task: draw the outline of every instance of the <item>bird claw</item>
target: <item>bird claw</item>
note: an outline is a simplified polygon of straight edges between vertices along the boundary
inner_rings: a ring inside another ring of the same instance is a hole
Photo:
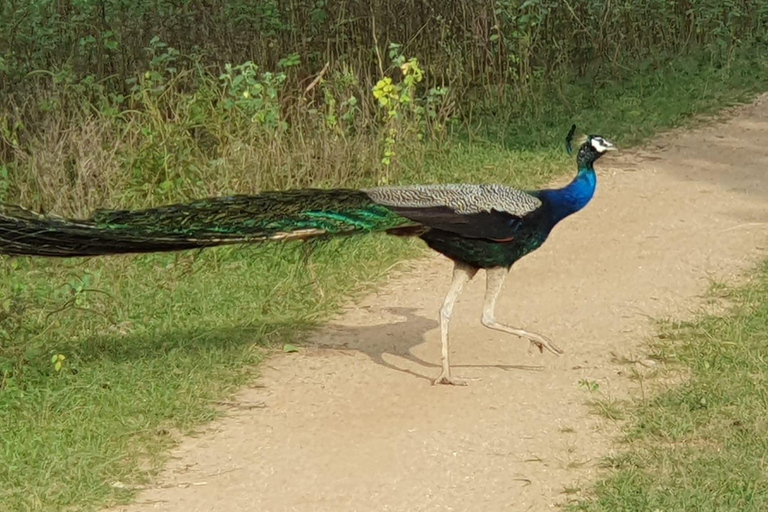
[[[529,348],[529,353],[534,346],[539,349],[539,353],[543,353],[545,348],[552,353],[556,355],[561,355],[565,352],[556,345],[548,338],[542,335],[537,335],[537,339],[529,338],[530,343]]]
[[[479,381],[479,378],[475,378],[463,379],[455,377],[451,377],[450,375],[443,372],[438,378],[433,381],[433,385],[444,384],[444,385],[463,386],[467,386],[469,381]]]

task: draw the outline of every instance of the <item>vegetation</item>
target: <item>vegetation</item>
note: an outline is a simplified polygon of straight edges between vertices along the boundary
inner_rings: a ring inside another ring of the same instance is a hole
[[[758,58],[766,39],[768,3],[743,0],[686,2],[624,0],[618,3],[602,0],[573,3],[555,0],[335,3],[323,0],[194,2],[89,0],[38,0],[30,2],[5,1],[0,8],[0,197],[61,213],[85,213],[98,206],[143,206],[208,194],[294,186],[380,183],[415,177],[405,171],[423,167],[426,144],[437,145],[458,128],[485,126],[480,134],[524,148],[552,146],[557,122],[599,105],[598,91],[608,84],[650,82],[685,62],[687,76],[703,70],[716,80],[746,71],[742,61]],[[615,115],[644,116],[629,99]]]
[[[764,88],[767,2],[563,1],[327,2],[323,0],[197,2],[86,0],[11,1],[0,3],[0,200],[62,214],[83,216],[100,207],[142,207],[200,197],[299,186],[355,186],[399,182],[498,181],[530,188],[573,166],[561,147],[571,121],[625,146],[689,118],[747,98]],[[162,464],[162,448],[216,414],[215,405],[253,376],[253,368],[268,349],[299,341],[304,332],[336,310],[343,297],[372,282],[396,262],[418,253],[418,245],[384,238],[364,238],[318,246],[297,244],[263,248],[224,248],[178,254],[63,261],[0,259],[0,501],[10,510],[88,509],[124,500]]]
[[[626,410],[630,420],[626,438],[628,450],[608,461],[614,475],[597,485],[595,499],[575,506],[573,510],[591,511],[718,510],[760,511],[768,508],[768,485],[765,474],[768,432],[765,412],[768,407],[768,368],[765,363],[766,351],[765,337],[768,330],[768,263],[763,263],[751,284],[735,290],[724,288],[718,289],[719,297],[736,304],[728,316],[706,315],[694,322],[668,324],[655,344],[655,357],[685,373],[684,383],[671,387],[654,398]]]
[[[0,9],[0,30],[6,73],[2,86],[23,84],[26,73],[39,70],[68,70],[78,78],[91,76],[127,93],[125,80],[146,69],[159,55],[145,50],[152,36],[174,48],[178,70],[187,66],[181,62],[193,56],[213,66],[251,61],[274,71],[281,62],[293,64],[289,79],[294,90],[306,85],[325,64],[352,72],[367,90],[377,82],[387,65],[386,47],[391,42],[399,43],[405,54],[417,56],[424,63],[429,87],[448,84],[460,94],[475,91],[487,98],[495,88],[504,97],[509,87],[523,94],[561,72],[628,75],[627,61],[701,50],[719,64],[727,64],[740,44],[764,41],[768,4],[745,0],[680,0],[590,0],[578,2],[551,0],[486,0],[331,2],[325,0],[255,1],[229,0],[205,3],[152,0],[125,2],[114,0],[37,0],[30,2],[9,0]],[[23,96],[28,88],[8,88]]]

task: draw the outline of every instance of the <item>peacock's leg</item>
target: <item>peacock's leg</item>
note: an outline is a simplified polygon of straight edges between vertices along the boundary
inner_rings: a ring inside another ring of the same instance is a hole
[[[440,375],[434,382],[434,384],[466,385],[466,382],[457,378],[452,378],[450,374],[449,353],[449,345],[448,332],[451,315],[455,304],[465,284],[474,277],[477,272],[477,268],[459,263],[455,263],[453,271],[452,280],[440,311],[440,321],[442,352],[442,371]]]
[[[500,331],[515,335],[529,340],[532,346],[537,346],[542,353],[545,348],[556,355],[562,354],[563,350],[558,347],[548,338],[542,335],[496,322],[495,317],[495,305],[504,283],[506,277],[508,273],[508,269],[499,267],[495,268],[487,269],[487,285],[482,318],[482,324],[491,329]]]

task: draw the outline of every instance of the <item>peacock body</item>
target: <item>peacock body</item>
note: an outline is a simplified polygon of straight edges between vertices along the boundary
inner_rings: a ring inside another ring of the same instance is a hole
[[[584,168],[570,185],[562,189],[527,192],[516,191],[527,196],[516,203],[514,208],[500,210],[498,206],[492,206],[488,210],[466,215],[468,225],[460,230],[448,224],[443,228],[433,227],[420,236],[429,247],[457,262],[484,269],[497,267],[508,268],[524,256],[537,249],[545,242],[555,225],[568,216],[584,207],[594,194],[596,183],[594,170]],[[415,216],[400,212],[411,219]]]
[[[526,337],[539,348],[562,353],[544,336],[496,323],[494,319],[495,303],[509,268],[518,260],[541,246],[558,223],[585,207],[594,195],[596,186],[595,161],[614,146],[600,136],[592,135],[581,145],[577,158],[578,172],[572,182],[563,188],[525,191],[494,184],[460,184],[381,187],[361,190],[343,189],[324,190],[310,189],[265,192],[257,195],[209,198],[193,202],[140,210],[99,210],[88,219],[78,220],[42,215],[18,206],[0,205],[0,254],[57,257],[66,257],[174,251],[222,245],[345,236],[367,233],[382,232],[397,236],[418,236],[431,248],[455,261],[454,276],[441,311],[441,331],[443,347],[443,371],[437,382],[456,384],[459,380],[451,378],[448,360],[448,324],[453,306],[464,284],[480,269],[486,269],[488,285],[482,323],[490,328]],[[569,152],[575,125],[566,139]]]

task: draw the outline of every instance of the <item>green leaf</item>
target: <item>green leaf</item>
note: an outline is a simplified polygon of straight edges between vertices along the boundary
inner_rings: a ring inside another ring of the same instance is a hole
[[[298,352],[299,348],[294,345],[290,344],[284,344],[283,349],[284,352],[289,353]]]

